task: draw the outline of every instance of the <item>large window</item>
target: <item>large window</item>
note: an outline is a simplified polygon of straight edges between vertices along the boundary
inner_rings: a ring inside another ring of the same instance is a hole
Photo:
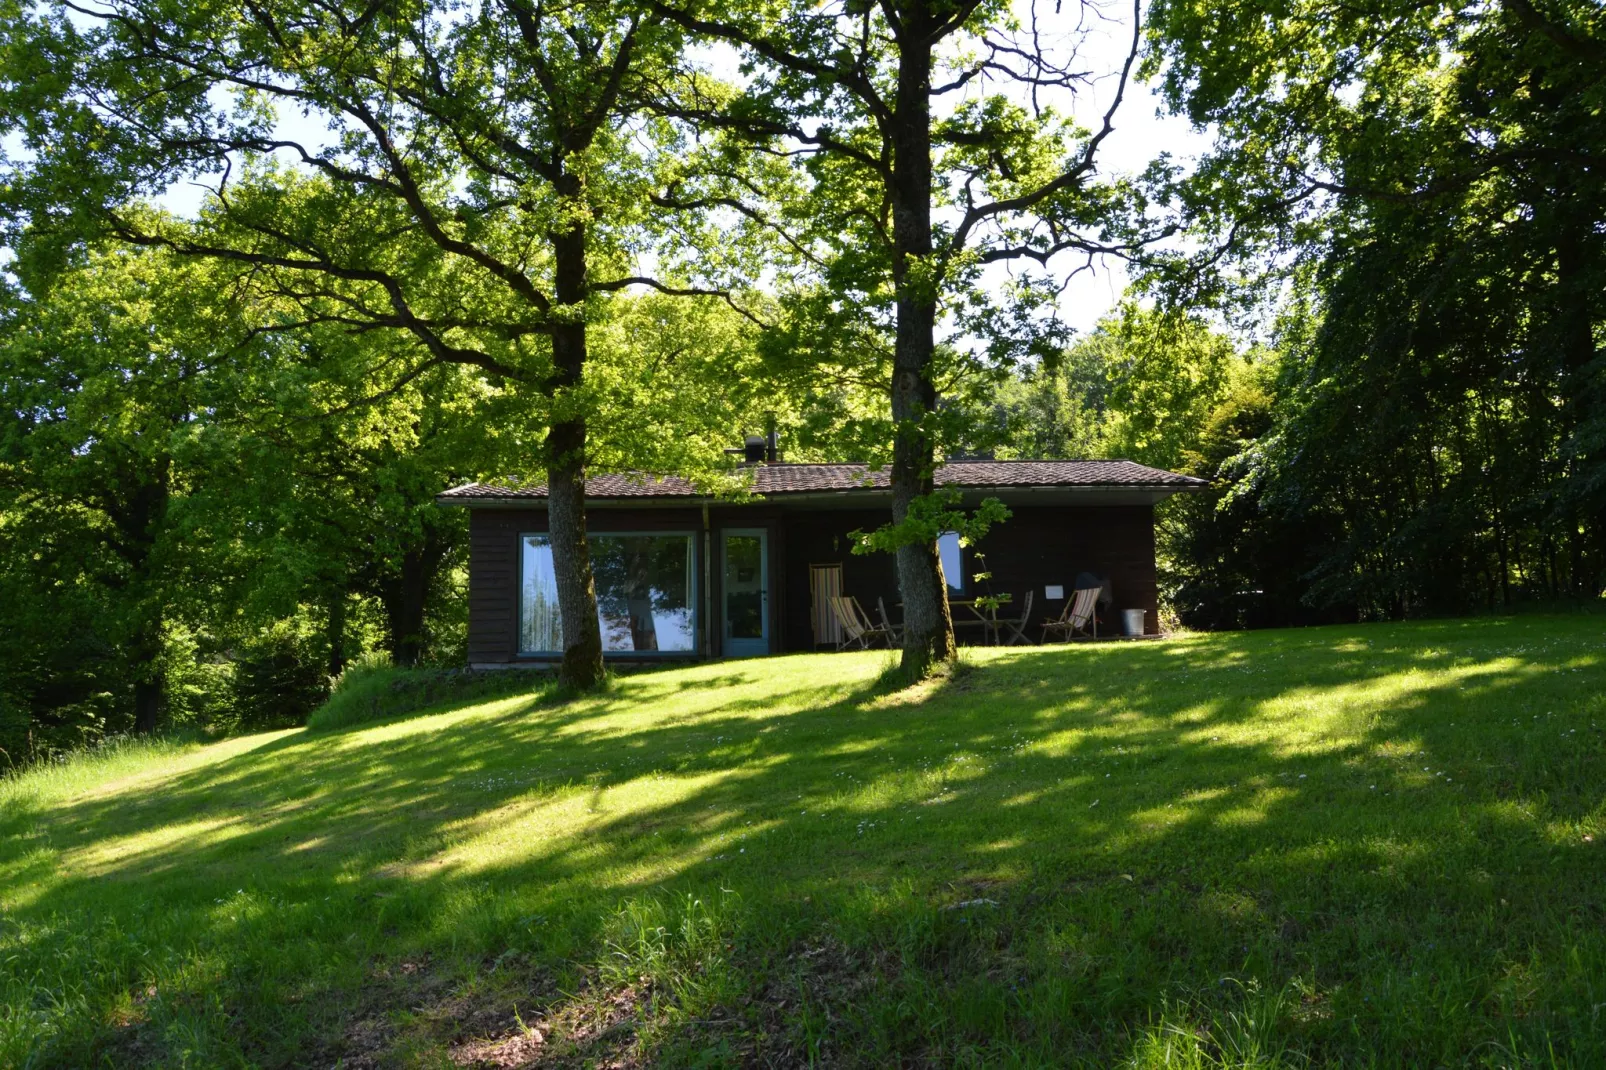
[[[954,532],[942,532],[938,538],[938,550],[949,594],[954,595],[963,594],[965,586],[962,570],[962,557],[959,533]]]
[[[693,652],[696,648],[692,539],[689,534],[593,535],[588,539],[596,585],[599,621],[605,652]],[[520,615],[520,650],[524,653],[557,653],[564,649],[549,536],[531,534],[523,539]]]

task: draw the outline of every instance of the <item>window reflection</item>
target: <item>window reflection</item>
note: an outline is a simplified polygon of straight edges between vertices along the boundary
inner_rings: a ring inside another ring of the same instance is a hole
[[[595,535],[588,537],[596,586],[599,623],[605,652],[690,652],[695,650],[695,625],[693,605],[692,541],[690,535]],[[520,650],[526,653],[557,653],[563,649],[549,536],[535,534],[524,538],[521,601]]]
[[[527,536],[524,541],[521,600],[520,650],[561,652],[563,648],[561,627],[550,543],[548,536]]]
[[[942,532],[938,538],[938,548],[943,571],[950,595],[962,594],[964,589],[961,554],[960,538],[957,532]]]

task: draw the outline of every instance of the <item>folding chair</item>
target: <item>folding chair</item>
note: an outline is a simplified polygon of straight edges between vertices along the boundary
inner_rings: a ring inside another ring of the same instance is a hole
[[[1013,645],[1017,643],[1024,645],[1034,645],[1025,633],[1031,622],[1030,617],[1035,591],[1028,590],[1024,598],[1021,615],[1017,618],[1001,619],[997,623],[1000,634],[1000,645]]]
[[[848,596],[845,600],[856,614],[868,640],[881,640],[890,648],[892,644],[892,630],[890,622],[886,620],[884,606],[881,607],[883,619],[883,624],[876,624],[855,596]]]
[[[877,640],[890,643],[890,631],[886,628],[872,624],[853,596],[840,596],[831,598],[831,605],[843,632],[843,638],[838,647],[839,651],[856,644],[859,649],[868,649],[872,641]]]
[[[1077,633],[1089,634],[1089,624],[1092,628],[1091,637],[1097,638],[1097,620],[1094,612],[1101,588],[1091,587],[1076,590],[1060,618],[1044,620],[1042,626],[1046,642],[1052,633],[1060,633],[1067,641]]]
[[[899,625],[894,625],[891,621],[883,598],[878,595],[877,600],[879,617],[887,634],[890,646],[901,646],[903,641],[903,628]]]
[[[842,633],[842,637],[837,646],[838,652],[856,644],[859,649],[868,649],[866,631],[848,599],[841,596],[831,596],[828,601]]]

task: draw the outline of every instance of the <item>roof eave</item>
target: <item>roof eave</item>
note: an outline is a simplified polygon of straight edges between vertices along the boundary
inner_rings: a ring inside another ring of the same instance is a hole
[[[639,507],[700,507],[704,505],[739,505],[754,502],[783,502],[793,504],[837,502],[847,499],[873,499],[891,495],[889,487],[877,486],[821,490],[773,491],[739,502],[703,495],[642,495],[589,497],[584,500],[587,507],[608,508]],[[1197,492],[1208,488],[1209,482],[1188,477],[1187,483],[1139,483],[1004,485],[944,485],[944,489],[954,489],[964,494],[1009,497],[1126,492],[1154,495],[1160,500],[1173,494]],[[517,494],[497,495],[455,495],[449,491],[436,496],[435,502],[444,507],[493,508],[546,508],[547,498]]]

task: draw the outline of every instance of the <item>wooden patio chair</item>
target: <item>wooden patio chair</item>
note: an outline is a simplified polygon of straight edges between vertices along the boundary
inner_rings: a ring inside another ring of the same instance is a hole
[[[1045,643],[1052,634],[1061,634],[1068,642],[1077,632],[1097,639],[1097,622],[1095,611],[1097,600],[1102,588],[1093,587],[1076,590],[1059,619],[1046,619],[1042,625]]]
[[[855,645],[860,649],[868,649],[872,641],[879,640],[889,642],[889,633],[886,628],[872,624],[853,596],[838,596],[831,599],[832,608],[843,631],[843,638],[838,647],[839,651]]]
[[[1020,616],[1016,618],[1001,619],[997,622],[1000,644],[1006,646],[1018,643],[1022,645],[1033,645],[1032,641],[1026,634],[1026,630],[1031,624],[1030,616],[1035,592],[1029,589],[1025,595]]]
[[[841,638],[837,644],[838,652],[855,645],[859,649],[867,649],[868,644],[864,629],[847,599],[841,596],[831,596],[828,601],[841,633]]]
[[[889,645],[894,646],[901,646],[903,641],[903,629],[901,625],[893,625],[884,602],[884,598],[878,595],[877,600],[879,617],[888,635]]]
[[[849,596],[845,599],[856,614],[868,640],[878,640],[886,644],[888,648],[892,647],[892,629],[890,623],[886,618],[883,605],[882,610],[883,624],[876,624],[855,596]]]

